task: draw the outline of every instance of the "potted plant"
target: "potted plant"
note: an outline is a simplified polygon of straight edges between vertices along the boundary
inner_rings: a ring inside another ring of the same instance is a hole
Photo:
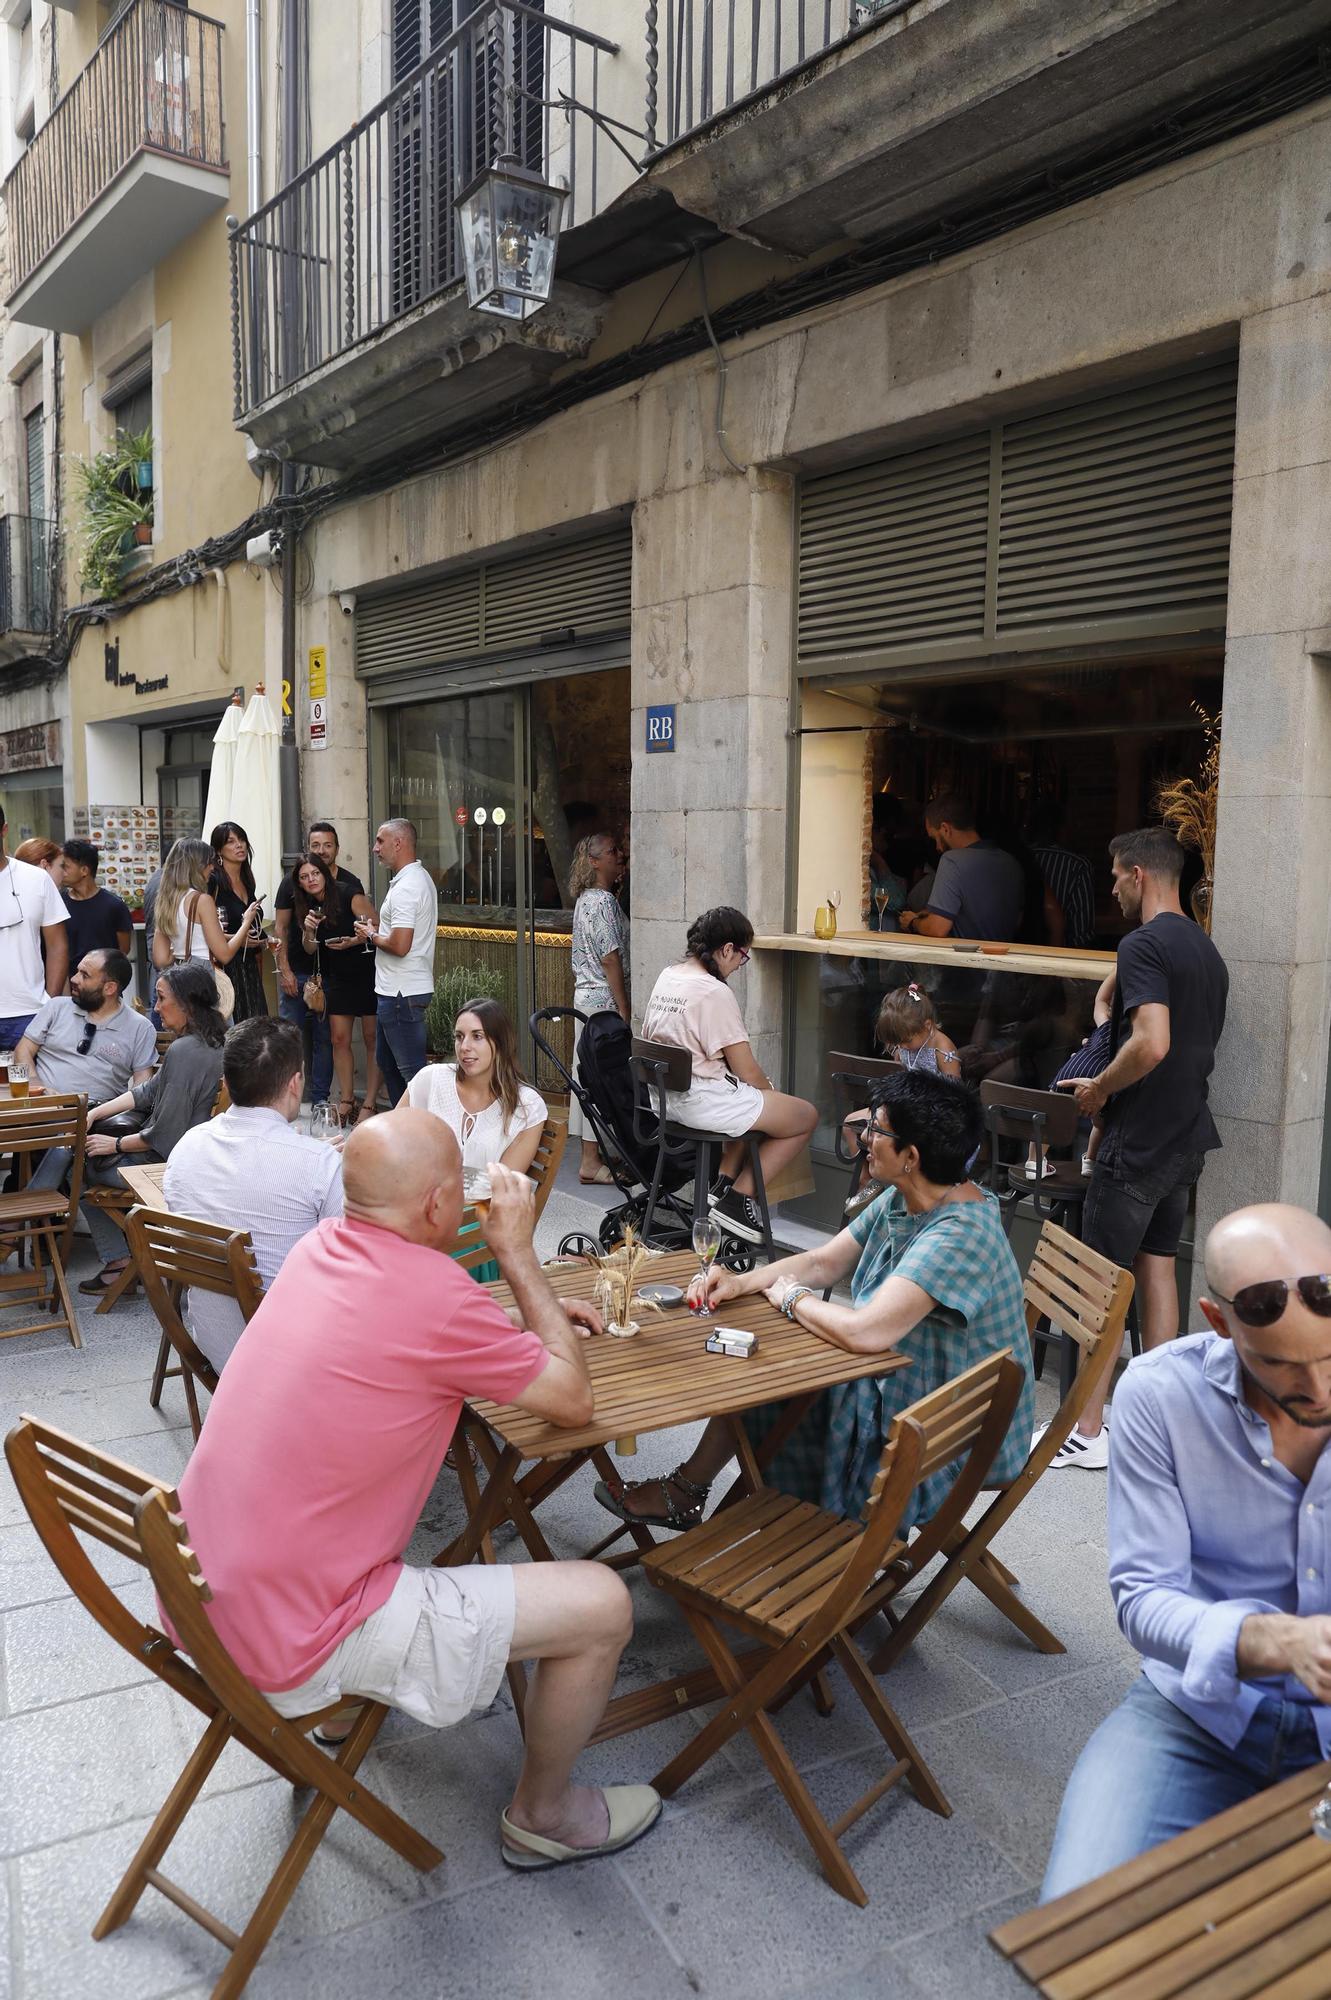
[[[152,439],[150,430],[136,435],[120,435],[115,444],[87,461],[78,460],[78,474],[82,489],[84,546],[80,569],[80,584],[98,597],[115,597],[122,587],[127,556],[138,546],[151,544],[154,515],[154,499],[151,482]],[[145,463],[150,473],[147,488],[142,487],[140,474]]]
[[[1200,855],[1203,873],[1191,891],[1190,900],[1195,919],[1209,935],[1214,873],[1222,712],[1211,715],[1201,704],[1192,704],[1202,719],[1204,750],[1197,778],[1179,778],[1159,784],[1154,803],[1164,823],[1172,828],[1182,846],[1195,849]]]

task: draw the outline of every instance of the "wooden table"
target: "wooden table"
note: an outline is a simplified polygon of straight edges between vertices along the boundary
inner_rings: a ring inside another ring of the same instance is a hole
[[[121,1179],[140,1204],[160,1212],[170,1212],[163,1192],[163,1182],[167,1163],[163,1161],[141,1166],[131,1166],[122,1154],[119,1167]]]
[[[537,1506],[589,1461],[608,1481],[620,1478],[605,1448],[614,1440],[718,1417],[730,1418],[740,1467],[735,1497],[762,1484],[762,1470],[822,1390],[870,1374],[883,1375],[908,1364],[902,1355],[853,1355],[826,1343],[780,1313],[760,1293],[727,1303],[707,1319],[687,1310],[638,1314],[642,1330],[634,1339],[593,1336],[583,1346],[596,1398],[593,1419],[578,1429],[562,1429],[514,1406],[477,1401],[464,1410],[454,1457],[470,1516],[465,1531],[434,1560],[439,1566],[494,1559],[490,1534],[505,1519],[512,1521],[534,1560],[555,1559],[534,1517]],[[709,1668],[611,1703],[595,1741],[709,1699],[719,1688]],[[758,1349],[747,1359],[707,1353],[703,1342],[717,1323],[755,1332]],[[594,1268],[580,1262],[546,1269],[557,1297],[592,1299]],[[643,1281],[687,1285],[698,1269],[697,1257],[685,1250],[653,1259]],[[789,1406],[756,1453],[739,1419],[744,1410],[779,1401]],[[635,1561],[655,1542],[648,1527],[620,1527],[589,1553],[596,1555],[627,1532],[638,1546],[633,1553],[611,1559],[618,1567]],[[499,1281],[486,1287],[506,1310],[516,1303],[508,1286]],[[469,1442],[488,1476],[482,1492],[465,1446]],[[521,1714],[521,1668],[509,1678]],[[519,1478],[524,1461],[535,1463]]]
[[[1049,2000],[1173,2000],[1231,2000],[1260,1995],[1263,2000],[1323,2000],[1331,1991],[1331,1844],[1313,1834],[1309,1814],[1331,1777],[1331,1762],[1287,1780],[1064,1896],[1005,1924],[992,1934],[992,1941]]]

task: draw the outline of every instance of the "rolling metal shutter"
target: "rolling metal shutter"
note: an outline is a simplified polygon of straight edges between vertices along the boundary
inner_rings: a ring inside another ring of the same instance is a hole
[[[1162,380],[1104,394],[935,446],[807,481],[800,500],[798,642],[805,672],[880,655],[897,662],[1053,644],[1224,627],[1233,471],[1237,360],[1231,357]]]
[[[630,625],[632,542],[628,527],[617,528],[584,541],[555,544],[463,572],[454,572],[377,597],[360,599],[356,612],[356,671],[363,679],[540,645],[557,634],[580,642],[627,630]]]

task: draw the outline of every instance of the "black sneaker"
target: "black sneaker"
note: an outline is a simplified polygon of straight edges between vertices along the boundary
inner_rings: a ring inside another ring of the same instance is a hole
[[[754,1244],[763,1244],[764,1238],[762,1210],[754,1199],[740,1195],[732,1188],[719,1200],[710,1202],[710,1213],[724,1233]]]
[[[708,1190],[709,1206],[714,1206],[724,1200],[730,1193],[733,1187],[733,1177],[719,1174]]]

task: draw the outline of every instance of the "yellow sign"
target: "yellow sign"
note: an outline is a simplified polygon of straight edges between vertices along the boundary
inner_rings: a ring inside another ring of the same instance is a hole
[[[284,717],[291,717],[293,713],[291,702],[292,684],[290,680],[284,678],[281,683],[282,693],[282,713]]]
[[[308,659],[308,696],[311,701],[324,701],[327,696],[327,656],[325,647],[318,646],[309,648]]]

